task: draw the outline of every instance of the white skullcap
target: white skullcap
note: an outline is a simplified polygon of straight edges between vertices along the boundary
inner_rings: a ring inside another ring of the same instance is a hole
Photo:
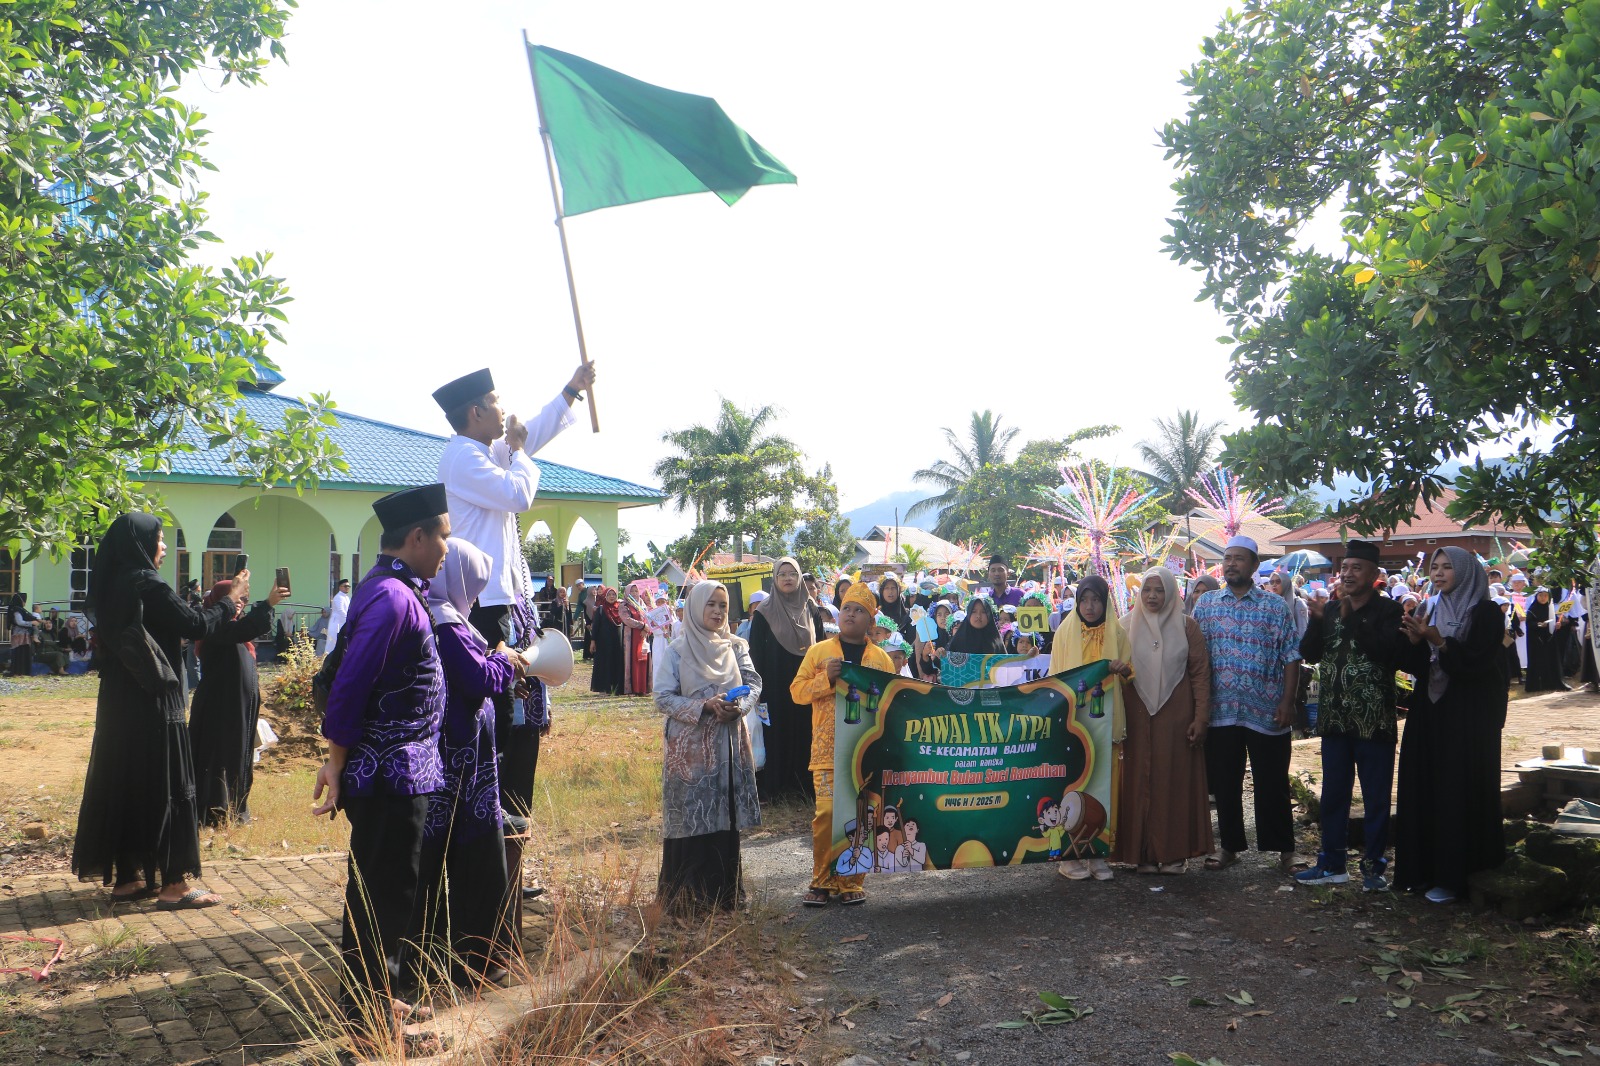
[[[1243,535],[1236,535],[1227,542],[1225,549],[1238,548],[1242,548],[1249,551],[1253,554],[1259,556],[1259,551],[1257,543],[1254,539]]]

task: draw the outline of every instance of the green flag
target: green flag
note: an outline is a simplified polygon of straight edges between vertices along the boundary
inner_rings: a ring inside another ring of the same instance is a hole
[[[650,199],[710,191],[732,206],[753,185],[797,182],[795,175],[731,121],[714,99],[653,86],[568,53],[529,44],[528,49],[535,86],[560,172],[564,216]]]

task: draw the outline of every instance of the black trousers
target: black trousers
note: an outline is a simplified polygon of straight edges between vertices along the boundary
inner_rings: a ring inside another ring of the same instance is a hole
[[[526,817],[532,805],[533,783],[539,754],[540,734],[537,728],[526,723],[520,726],[512,725],[512,697],[508,694],[494,697],[496,716],[496,749],[500,759],[499,772],[502,810]],[[509,644],[513,638],[513,623],[510,605],[474,605],[468,621],[493,648],[503,641]]]
[[[1248,850],[1243,817],[1243,786],[1247,758],[1252,776],[1258,850],[1265,852],[1292,851],[1295,847],[1292,818],[1292,801],[1288,778],[1291,750],[1291,734],[1267,735],[1244,726],[1211,727],[1205,741],[1208,780],[1216,802],[1220,848],[1234,853]]]
[[[372,1022],[387,1021],[387,997],[406,998],[413,991],[411,958],[419,933],[416,923],[423,831],[429,796],[376,795],[347,797],[341,802],[351,824],[346,902],[342,939],[343,974],[340,1004],[347,1017]]]
[[[447,973],[453,982],[470,986],[482,977],[503,953],[495,948],[512,940],[506,925],[508,886],[505,849],[502,833],[483,832],[464,840],[448,829],[444,835],[426,839],[423,844],[421,888],[418,894],[421,936],[426,959],[435,976]]]

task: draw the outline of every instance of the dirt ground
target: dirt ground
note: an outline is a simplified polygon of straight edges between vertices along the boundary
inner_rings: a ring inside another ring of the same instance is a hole
[[[869,904],[799,913],[807,941],[823,960],[802,984],[806,998],[833,1019],[801,1053],[807,1063],[832,1063],[854,1052],[876,1063],[1168,1063],[1176,1052],[1233,1066],[1303,1062],[1383,1064],[1546,1063],[1600,1056],[1600,964],[1588,915],[1516,924],[1456,906],[1438,907],[1406,895],[1362,894],[1358,884],[1326,889],[1292,885],[1267,856],[1251,855],[1230,871],[1147,877],[1122,868],[1111,883],[1067,881],[1046,866],[869,879]],[[1600,696],[1549,693],[1512,704],[1506,730],[1507,767],[1547,743],[1592,747],[1600,734]],[[809,840],[795,836],[751,846],[745,858],[768,892],[799,892],[809,866]],[[1077,1020],[1037,1025],[1027,1018],[1049,1010],[1039,994],[1067,997]],[[1317,740],[1296,743],[1295,766],[1317,769]],[[1314,856],[1318,834],[1302,825],[1299,852]]]

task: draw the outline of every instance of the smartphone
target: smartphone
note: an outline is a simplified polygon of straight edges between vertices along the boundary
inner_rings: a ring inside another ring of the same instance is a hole
[[[236,559],[236,565],[234,575],[236,576],[248,568],[248,554],[239,554]]]
[[[290,589],[290,571],[288,567],[276,567],[275,587]]]

